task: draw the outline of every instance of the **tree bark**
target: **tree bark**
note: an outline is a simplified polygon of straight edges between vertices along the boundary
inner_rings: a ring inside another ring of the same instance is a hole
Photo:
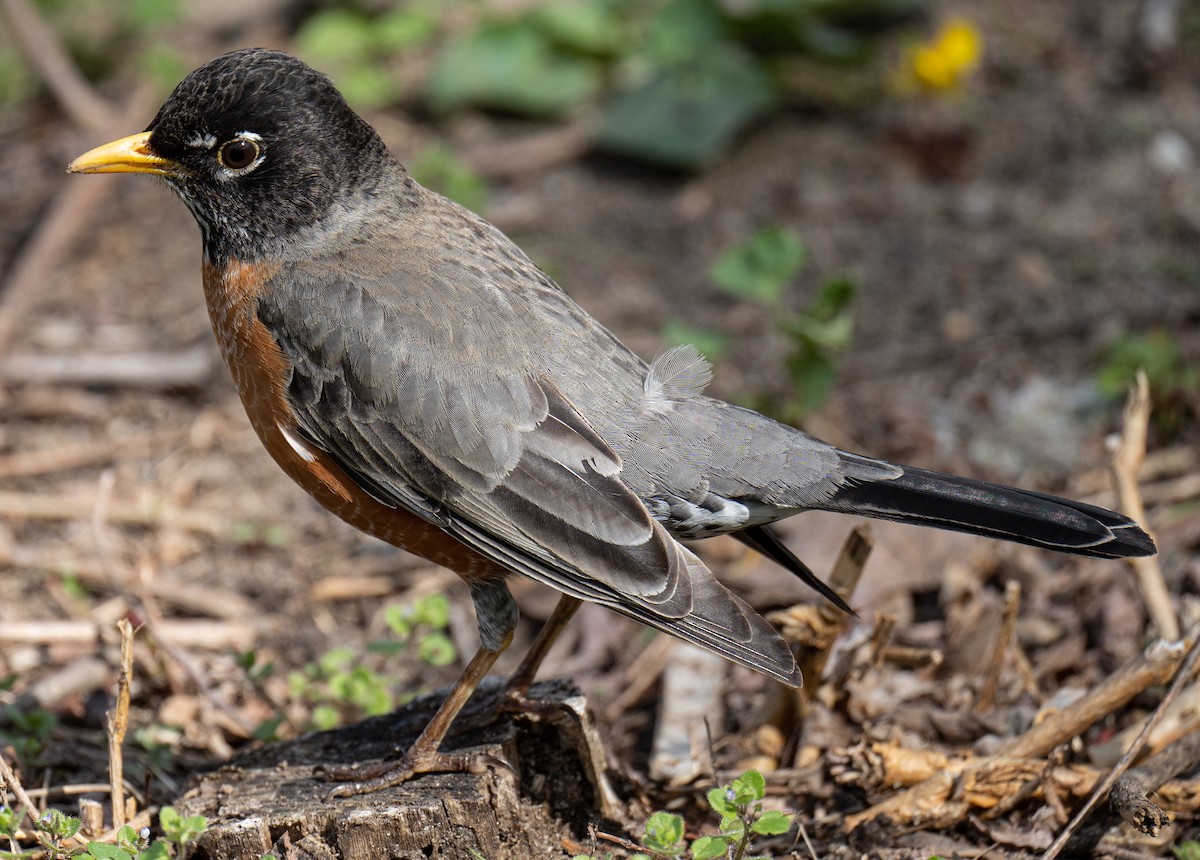
[[[530,693],[539,715],[503,715],[480,727],[494,714],[498,683],[481,689],[456,722],[459,732],[446,740],[444,747],[503,759],[513,768],[489,767],[485,773],[426,774],[396,787],[357,797],[325,799],[332,786],[316,769],[377,762],[407,748],[441,701],[440,694],[419,699],[397,712],[346,727],[273,744],[239,755],[215,771],[195,776],[175,806],[184,815],[204,814],[210,823],[190,856],[195,860],[257,859],[267,853],[283,860],[393,860],[545,858],[565,856],[564,839],[583,840],[590,823],[625,819],[625,810],[609,785],[604,753],[580,692],[562,683],[537,684]]]

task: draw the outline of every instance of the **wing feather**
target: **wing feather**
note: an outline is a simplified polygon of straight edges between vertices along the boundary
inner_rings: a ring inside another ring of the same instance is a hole
[[[503,350],[472,350],[437,356],[439,317],[422,316],[411,301],[401,313],[399,298],[375,284],[349,280],[293,286],[286,298],[261,299],[257,316],[276,336],[292,369],[286,393],[304,439],[327,453],[375,499],[416,513],[501,565],[586,600],[596,602],[794,684],[800,681],[791,652],[771,627],[718,583],[701,561],[670,537],[624,480],[621,458],[548,377],[527,365],[506,366],[497,362]],[[322,321],[332,316],[364,322],[361,330],[336,332]],[[472,325],[488,327],[478,307]]]

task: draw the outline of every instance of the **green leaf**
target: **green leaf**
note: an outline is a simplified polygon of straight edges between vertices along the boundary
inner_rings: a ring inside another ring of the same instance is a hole
[[[354,62],[371,54],[374,42],[371,22],[363,15],[348,8],[330,8],[315,13],[302,24],[295,37],[297,51],[315,64],[324,66],[339,65],[345,62]]]
[[[729,816],[736,816],[738,811],[735,805],[735,796],[728,785],[711,789],[706,793],[706,797],[711,807],[715,812],[724,817]]]
[[[374,42],[384,54],[394,54],[406,49],[423,45],[430,41],[436,33],[439,22],[437,16],[430,10],[420,9],[399,8],[384,13],[374,22],[373,31]]]
[[[431,107],[437,111],[446,111],[471,105],[537,116],[558,115],[590,98],[597,92],[601,82],[599,68],[593,60],[561,52],[540,32],[519,21],[484,23],[464,35],[449,41],[439,53],[430,79],[428,96]]]
[[[807,249],[795,232],[780,226],[769,226],[761,229],[745,241],[725,252],[712,268],[711,274],[716,284],[730,294],[752,299],[769,306],[779,303],[787,285],[804,269],[807,258]]]
[[[139,854],[137,860],[172,860],[170,849],[167,843],[160,840],[156,840]]]
[[[128,0],[125,4],[125,11],[130,25],[136,30],[142,32],[172,24],[181,19],[182,7],[180,0]]]
[[[78,833],[82,826],[82,822],[77,818],[67,815],[59,810],[51,808],[47,810],[38,821],[39,828],[54,838],[60,840],[72,838]]]
[[[407,163],[411,175],[422,185],[440,193],[472,211],[481,212],[486,204],[489,192],[486,181],[448,147],[440,145],[432,145],[423,149]],[[442,623],[434,626],[446,626]]]
[[[169,835],[176,833],[182,828],[183,819],[173,806],[164,806],[159,813],[159,824],[163,831]]]
[[[669,319],[663,325],[662,338],[666,348],[687,344],[693,345],[703,355],[711,361],[716,362],[728,348],[729,338],[724,333],[710,329],[695,327],[676,319]]]
[[[342,71],[334,73],[335,82],[348,103],[357,110],[370,110],[379,108],[395,100],[399,93],[399,86],[381,65],[370,63],[355,63]]]
[[[129,825],[124,825],[117,831],[117,838],[118,844],[131,845],[137,845],[140,841],[139,832]]]
[[[435,631],[422,636],[418,645],[418,654],[421,660],[429,665],[438,667],[447,666],[453,663],[457,655],[455,647],[451,639],[445,634],[439,631]]]
[[[1172,852],[1176,860],[1200,860],[1200,842],[1191,840],[1187,840],[1172,848]]]
[[[335,647],[326,652],[319,660],[319,668],[326,676],[345,671],[354,665],[356,657],[352,649],[341,647]]]
[[[792,816],[777,810],[767,810],[751,825],[751,832],[762,835],[781,835],[787,833],[790,829],[792,821]]]
[[[716,158],[748,123],[770,110],[778,100],[775,84],[766,70],[755,57],[734,43],[719,43],[706,55],[686,63],[657,70],[649,80],[616,93],[603,110],[596,141],[598,147],[609,152],[674,168],[695,169]]]
[[[797,401],[801,413],[814,411],[824,403],[836,383],[836,369],[831,359],[823,354],[811,351],[800,351],[787,358],[787,367],[790,378],[797,392]]]
[[[279,727],[283,723],[284,719],[283,715],[278,714],[270,718],[264,720],[257,725],[252,733],[252,737],[257,740],[264,741],[269,741],[277,739]]]
[[[443,629],[448,626],[450,609],[448,600],[444,594],[433,594],[419,600],[414,607],[413,617],[416,622],[425,624],[436,629]]]
[[[781,323],[782,328],[800,342],[817,350],[830,353],[839,352],[847,348],[852,341],[854,322],[853,312],[845,312],[828,319],[822,319],[806,311]]]
[[[1145,333],[1125,334],[1110,345],[1108,358],[1098,371],[1097,380],[1102,392],[1111,397],[1122,397],[1134,380],[1138,369],[1144,370],[1156,401],[1193,392],[1200,388],[1200,372],[1184,358],[1178,341],[1167,331],[1156,330]]]
[[[91,841],[87,845],[87,851],[94,860],[132,860],[133,856],[131,853],[115,845]]]
[[[401,653],[407,650],[409,645],[407,638],[403,641],[390,640],[374,640],[366,644],[366,649],[367,653],[381,655],[387,657],[392,657]]]
[[[7,806],[0,806],[0,835],[6,836],[11,836],[15,835],[17,828],[17,824],[20,817],[13,809]]]
[[[331,705],[319,705],[313,708],[310,718],[313,725],[320,730],[327,730],[335,727],[341,724],[341,715],[337,708]]]
[[[731,786],[738,796],[738,804],[742,805],[761,800],[765,795],[765,780],[761,772],[754,769],[749,769],[733,781]]]
[[[409,606],[397,603],[388,605],[384,611],[384,619],[389,628],[399,637],[406,638],[410,636],[412,631],[411,610]]]
[[[713,860],[713,858],[723,858],[727,856],[729,841],[719,836],[702,836],[693,841],[691,848],[693,860]]]
[[[620,18],[618,5],[608,0],[566,0],[541,6],[533,12],[532,23],[540,29],[554,42],[574,52],[599,56],[613,55],[618,51],[625,36]]]
[[[182,845],[189,843],[202,834],[207,827],[207,820],[205,816],[199,815],[193,815],[185,819],[179,832],[174,838]]]
[[[858,290],[857,283],[847,275],[834,275],[824,282],[819,292],[807,310],[808,315],[820,320],[833,321],[851,309],[856,298]]]
[[[684,822],[682,816],[660,811],[650,816],[646,823],[645,837],[644,841],[646,847],[653,851],[671,856],[677,856],[683,848]]]
[[[724,15],[713,0],[669,0],[652,19],[647,29],[643,50],[653,66],[664,67],[701,60],[727,40],[728,32]]]
[[[732,840],[737,841],[741,840],[745,833],[745,822],[742,816],[738,815],[731,815],[722,817],[719,829],[722,835]]]
[[[360,666],[330,678],[329,684],[330,690],[336,700],[354,705],[368,715],[376,715],[388,712],[392,706],[392,700],[380,676],[368,669]]]

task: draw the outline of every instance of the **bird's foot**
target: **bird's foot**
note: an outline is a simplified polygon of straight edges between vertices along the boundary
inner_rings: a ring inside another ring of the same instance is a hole
[[[512,765],[507,761],[494,755],[466,753],[446,753],[435,751],[421,754],[411,751],[398,760],[353,767],[330,767],[320,769],[319,774],[327,780],[341,783],[333,788],[326,796],[327,801],[340,797],[349,797],[371,793],[402,784],[421,774],[432,773],[484,773],[490,768],[500,768],[512,771]]]

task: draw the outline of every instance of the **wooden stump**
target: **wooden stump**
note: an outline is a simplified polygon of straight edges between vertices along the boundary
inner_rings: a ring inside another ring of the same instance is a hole
[[[444,742],[443,749],[466,750],[508,761],[513,770],[498,767],[481,774],[428,774],[400,786],[358,797],[325,799],[332,785],[315,772],[318,767],[376,762],[408,747],[440,703],[440,694],[423,698],[394,713],[347,727],[270,745],[239,755],[216,771],[195,776],[175,806],[184,815],[204,814],[210,822],[191,857],[195,860],[256,859],[269,852],[281,860],[385,860],[466,860],[477,856],[491,860],[563,857],[565,837],[583,841],[589,822],[623,820],[625,811],[608,783],[604,753],[580,692],[561,682],[535,685],[529,696],[549,713],[537,717],[504,715],[479,728],[494,713],[498,682],[480,690],[455,725],[464,729]]]

